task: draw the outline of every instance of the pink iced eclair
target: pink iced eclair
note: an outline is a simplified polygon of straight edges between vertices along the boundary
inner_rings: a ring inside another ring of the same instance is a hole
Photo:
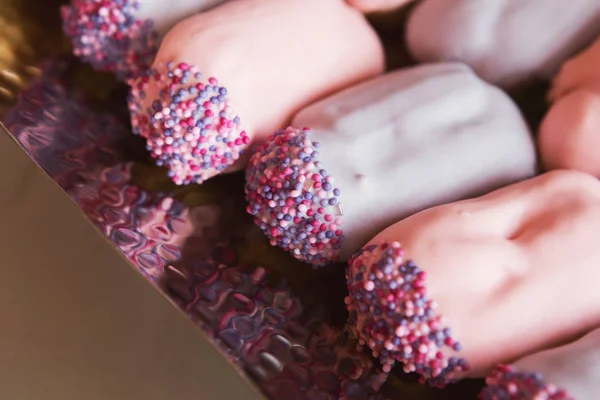
[[[408,21],[406,29],[406,40],[411,54],[420,62],[460,61],[469,65],[483,78],[489,82],[504,88],[513,89],[539,79],[550,79],[564,61],[585,47],[600,34],[600,2],[596,0],[573,0],[567,4],[562,0],[495,0],[491,1],[473,0],[423,0],[415,8]]]
[[[348,4],[354,7],[363,12],[367,13],[380,12],[384,12],[394,10],[399,8],[404,5],[414,1],[415,0],[346,0]]]
[[[349,323],[362,344],[368,346],[387,370],[397,361],[403,364],[405,371],[418,373],[430,383],[442,385],[457,378],[485,376],[496,364],[510,362],[533,352],[552,347],[586,333],[600,325],[600,292],[596,289],[600,276],[600,248],[597,243],[600,232],[600,182],[590,175],[575,171],[554,171],[498,190],[481,197],[428,209],[391,226],[376,236],[351,259],[347,270]]]
[[[600,329],[596,329],[580,339],[566,345],[533,354],[525,357],[508,366],[501,365],[494,369],[486,379],[487,386],[482,393],[482,400],[536,400],[540,399],[555,400],[596,400],[600,391]]]
[[[71,0],[69,4],[61,8],[64,33],[71,39],[74,54],[98,70],[113,72],[122,80],[138,76],[150,66],[155,56],[161,39],[172,26],[190,15],[207,10],[228,0],[177,0],[173,1],[157,0]]]
[[[426,208],[483,194],[503,186],[534,176],[536,171],[536,157],[534,141],[518,109],[505,93],[481,80],[466,65],[455,63],[437,63],[399,70],[365,82],[337,93],[304,109],[294,117],[292,127],[274,134],[253,156],[246,171],[246,196],[249,204],[247,209],[271,243],[288,251],[299,260],[318,266],[337,261],[345,261],[374,235],[389,225]]]
[[[583,51],[574,57],[566,61],[552,81],[552,87],[548,96],[550,101],[556,101],[570,93],[582,89],[590,89],[600,93],[600,72],[598,67],[600,64],[600,37]]]
[[[600,38],[595,43],[578,55],[566,62],[552,82],[552,87],[549,93],[549,100],[553,103],[540,128],[539,139],[540,155],[545,169],[569,168],[583,171],[594,175],[600,178],[600,159],[596,150],[600,147]]]
[[[243,168],[247,159],[241,156],[250,145],[260,143],[271,133],[286,126],[295,112],[322,97],[348,86],[381,73],[384,67],[383,50],[378,38],[363,16],[341,0],[246,0],[230,2],[181,22],[166,35],[151,70],[133,83],[129,103],[134,132],[147,140],[148,148],[158,164],[167,167],[174,182],[178,184],[200,183],[227,169],[231,171]]]

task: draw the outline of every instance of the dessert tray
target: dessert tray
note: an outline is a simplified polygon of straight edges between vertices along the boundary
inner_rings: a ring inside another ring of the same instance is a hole
[[[122,267],[135,269],[143,279],[190,319],[199,333],[198,340],[211,342],[231,364],[240,383],[248,379],[268,398],[280,400],[360,399],[416,400],[475,399],[484,384],[479,380],[465,380],[442,389],[421,385],[416,377],[394,371],[390,377],[368,351],[357,351],[357,342],[345,328],[347,313],[344,301],[347,291],[343,265],[321,269],[308,268],[283,251],[272,246],[245,211],[243,172],[220,176],[201,185],[177,186],[170,181],[164,170],[155,166],[145,150],[143,140],[130,134],[127,105],[127,88],[111,75],[95,71],[72,56],[70,44],[61,32],[60,1],[9,0],[0,12],[0,125],[32,160],[60,187],[94,225],[128,261]],[[529,89],[520,101],[533,119],[541,118],[545,87]],[[383,38],[399,35],[383,20]],[[403,55],[397,51],[387,61],[393,65],[401,63]]]

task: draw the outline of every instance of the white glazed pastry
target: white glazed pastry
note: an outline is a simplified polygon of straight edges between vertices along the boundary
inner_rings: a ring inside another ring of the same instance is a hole
[[[136,77],[151,65],[162,38],[176,23],[193,14],[212,8],[228,0],[72,0],[61,9],[64,33],[72,40],[74,54],[90,64],[98,70],[113,72],[121,79]]]
[[[536,79],[550,79],[566,59],[582,49],[600,34],[600,2],[596,0],[573,0],[567,4],[561,0],[495,0],[491,1],[473,0],[425,0],[418,4],[408,21],[406,38],[410,51],[416,59],[422,62],[443,61],[462,61],[469,65],[484,79],[503,88],[512,88]]]
[[[600,38],[584,51],[566,62],[552,82],[552,87],[549,93],[549,100],[553,103],[541,125],[538,141],[542,163],[546,169],[569,168],[586,172],[600,178],[600,158],[597,151],[600,145]]]
[[[200,183],[226,170],[231,171],[243,169],[249,158],[242,155],[251,145],[261,143],[273,132],[288,125],[293,115],[303,107],[336,91],[382,73],[384,66],[384,57],[381,43],[363,15],[340,0],[238,0],[226,3],[210,11],[198,14],[178,24],[165,37],[150,71],[131,83],[132,89],[129,105],[134,133],[146,138],[149,151],[159,164],[166,167],[171,178],[178,184]]]
[[[431,208],[392,225],[377,235],[350,260],[347,275],[349,295],[346,301],[349,311],[349,323],[363,344],[369,347],[387,370],[396,362],[401,362],[407,372],[417,372],[432,383],[443,384],[454,379],[485,376],[496,364],[511,362],[539,350],[551,348],[588,332],[600,325],[600,292],[596,289],[600,276],[600,245],[600,182],[592,176],[576,171],[554,171],[498,190],[481,197]]]
[[[346,260],[377,232],[394,222],[429,207],[481,194],[534,175],[536,162],[534,143],[517,107],[502,91],[484,82],[462,63],[424,65],[397,71],[342,91],[301,111],[293,120],[293,127],[277,133],[255,153],[247,170],[246,189],[249,211],[273,245],[280,246],[299,259],[314,265],[321,265],[338,260]]]
[[[600,328],[578,340],[563,346],[532,354],[517,361],[509,366],[498,366],[486,379],[487,386],[482,393],[483,400],[536,400],[542,398],[552,400],[596,400],[600,391]]]

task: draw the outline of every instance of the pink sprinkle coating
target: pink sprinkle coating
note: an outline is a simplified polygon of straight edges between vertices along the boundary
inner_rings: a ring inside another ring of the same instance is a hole
[[[427,297],[425,271],[420,270],[412,260],[406,258],[399,242],[383,242],[378,245],[374,244],[366,246],[353,256],[349,263],[346,276],[349,293],[346,302],[349,313],[349,326],[358,337],[360,346],[366,345],[372,350],[373,356],[379,358],[385,372],[389,372],[396,361],[402,362],[405,373],[415,372],[419,374],[423,382],[427,381],[431,385],[441,387],[452,381],[454,374],[469,369],[468,363],[463,358],[447,357],[443,351],[445,347],[459,352],[463,346],[453,338],[451,331],[444,323],[443,317],[435,312],[437,304]]]
[[[197,68],[184,63],[170,63],[148,71],[138,79],[132,82],[129,103],[133,133],[145,137],[148,149],[158,165],[167,167],[170,178],[178,185],[203,182],[232,165],[241,155],[250,143],[250,139],[240,124],[240,119],[230,106],[227,89],[219,85],[217,79],[212,77],[204,78]],[[144,109],[142,105],[150,88],[157,94],[150,106]]]
[[[135,17],[141,0],[71,0],[70,4],[62,7],[61,12],[64,33],[71,39],[74,54],[93,66],[96,70],[114,72],[120,79],[125,80],[139,76],[141,72],[149,68],[158,49],[158,35],[153,29],[153,22],[149,20],[140,20]]]
[[[318,159],[319,143],[310,139],[310,129],[289,128],[277,132],[261,145],[251,159],[246,172],[245,194],[248,202],[247,211],[255,217],[255,222],[270,240],[271,245],[280,247],[289,252],[296,258],[317,267],[337,260],[344,237],[341,227],[342,221],[342,212],[340,200],[341,190],[335,186],[334,179]]]
[[[479,397],[483,400],[575,400],[564,390],[559,388],[552,384],[545,383],[541,374],[537,373],[518,372],[513,366],[498,365],[486,378],[486,382],[488,386],[483,390]]]

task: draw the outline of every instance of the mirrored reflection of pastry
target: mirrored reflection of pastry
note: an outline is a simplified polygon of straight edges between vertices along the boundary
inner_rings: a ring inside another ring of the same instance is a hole
[[[521,400],[534,400],[541,398],[552,400],[591,400],[596,399],[600,390],[600,330],[597,329],[578,340],[563,346],[533,354],[523,358],[508,366],[500,365],[485,378],[488,386],[482,391],[482,400],[516,399]]]
[[[167,168],[173,181],[178,184],[200,183],[226,170],[230,171],[243,169],[248,158],[244,156],[250,145],[261,143],[269,135],[287,125],[294,113],[303,107],[333,92],[381,73],[384,67],[383,52],[378,37],[360,13],[341,0],[313,0],[291,1],[269,0],[247,0],[230,2],[208,12],[199,14],[180,23],[165,37],[151,70],[132,84],[132,95],[129,102],[134,132],[147,140],[147,147],[158,164]]]
[[[406,27],[406,38],[412,55],[421,62],[444,61],[462,61],[469,65],[484,79],[499,86],[512,89],[539,79],[549,79],[559,68],[562,62],[590,43],[600,32],[600,3],[596,0],[574,0],[567,5],[562,0],[498,0],[492,1],[470,0],[424,0],[417,5]]]
[[[440,63],[399,70],[345,90],[302,110],[293,120],[293,127],[276,133],[254,154],[246,173],[246,195],[249,202],[248,210],[272,244],[283,248],[299,259],[317,266],[340,260],[346,260],[376,233],[390,224],[429,207],[478,195],[533,176],[536,164],[535,148],[530,133],[517,108],[503,92],[482,81],[465,64]]]
[[[98,70],[112,72],[123,80],[138,76],[150,66],[155,56],[162,38],[176,23],[191,15],[212,8],[228,0],[178,0],[174,1],[156,0],[72,0],[69,4],[62,7],[63,31],[71,39],[74,54]]]
[[[350,260],[347,275],[349,295],[346,301],[350,313],[349,323],[364,345],[389,369],[397,362],[401,362],[406,372],[416,372],[432,384],[442,385],[454,379],[483,376],[499,363],[509,362],[541,349],[549,348],[586,333],[600,324],[600,292],[596,289],[599,276],[600,254],[597,239],[600,232],[600,182],[592,176],[577,171],[553,171],[473,199],[431,208],[390,226],[377,235]]]
[[[596,150],[600,147],[600,38],[584,51],[567,61],[554,79],[548,97],[552,104],[541,125],[539,136],[539,146],[541,159],[546,169],[568,168],[583,171],[594,175],[600,178],[600,159]]]

